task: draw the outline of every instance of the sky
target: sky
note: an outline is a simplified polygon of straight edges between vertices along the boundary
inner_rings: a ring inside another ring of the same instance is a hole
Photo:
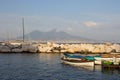
[[[120,0],[0,0],[0,38],[2,38],[6,39],[8,36],[12,38],[17,36],[22,35],[22,18],[24,18],[25,22],[25,33],[28,33],[35,30],[45,31],[49,31],[53,29],[57,29],[57,31],[64,31],[72,35],[79,36],[91,39],[98,40],[112,41],[116,42],[120,42],[120,17]]]

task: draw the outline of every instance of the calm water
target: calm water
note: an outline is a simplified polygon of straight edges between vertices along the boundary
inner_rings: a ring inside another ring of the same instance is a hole
[[[22,54],[0,54],[0,80],[120,80],[120,72],[117,70],[109,71],[111,70],[101,70],[100,66],[96,66],[96,68],[94,69],[90,68],[86,68],[76,67],[68,65],[62,64],[60,61],[60,54],[42,54],[44,53],[38,54],[29,54],[26,53]]]

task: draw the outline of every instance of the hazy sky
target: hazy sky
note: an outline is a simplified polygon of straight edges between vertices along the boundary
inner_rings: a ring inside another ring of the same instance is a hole
[[[9,33],[9,36],[14,37],[20,35],[22,35],[22,17],[24,17],[25,21],[25,25],[26,33],[33,31],[33,30],[48,31],[56,28],[59,31],[65,31],[70,34],[84,37],[92,39],[101,40],[116,41],[120,41],[120,8],[120,0],[0,0],[0,37],[6,38],[8,35]]]

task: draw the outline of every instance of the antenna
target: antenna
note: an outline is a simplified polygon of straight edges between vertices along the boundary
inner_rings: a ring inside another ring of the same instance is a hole
[[[25,38],[25,34],[24,30],[25,32],[24,25],[24,18],[22,18],[22,22],[23,32],[23,43],[25,40],[24,41]]]

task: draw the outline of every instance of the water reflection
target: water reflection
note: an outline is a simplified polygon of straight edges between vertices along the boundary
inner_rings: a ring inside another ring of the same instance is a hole
[[[120,74],[120,70],[118,69],[103,69],[100,71],[104,74],[108,74],[113,75],[111,74],[118,75]]]
[[[97,71],[101,71],[102,67],[101,69],[101,65],[95,65],[95,69],[93,70]]]
[[[112,74],[117,75],[119,75],[120,74],[120,70],[118,69],[105,69],[100,66],[102,65],[96,65],[93,67],[81,66],[77,67],[79,66],[72,66],[72,67],[79,69],[83,69],[89,71],[101,72],[103,74],[114,75]],[[71,65],[66,64],[62,63],[62,65],[69,66],[71,66]]]
[[[75,68],[79,70],[85,70],[90,71],[94,71],[94,67],[82,66],[77,66],[66,64],[62,63],[60,64],[64,67],[70,67]]]
[[[46,61],[50,61],[50,60],[58,58],[60,54],[54,53],[41,53],[39,54],[38,55],[40,60]]]

